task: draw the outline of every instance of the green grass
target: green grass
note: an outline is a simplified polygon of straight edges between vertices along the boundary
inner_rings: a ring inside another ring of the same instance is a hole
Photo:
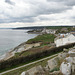
[[[60,67],[55,67],[54,69],[49,72],[59,71],[60,69]]]
[[[15,56],[10,59],[15,58],[21,56],[25,56],[33,54],[33,52],[29,51],[24,51],[20,53],[15,53]]]
[[[39,35],[36,37],[27,41],[26,43],[29,44],[40,42],[45,43],[43,44],[47,43],[54,42],[54,40],[55,36],[52,34],[42,34],[44,35]]]

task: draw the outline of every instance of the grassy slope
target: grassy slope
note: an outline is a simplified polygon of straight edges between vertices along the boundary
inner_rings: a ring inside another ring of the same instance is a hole
[[[15,56],[12,58],[15,58],[21,56],[25,56],[37,53],[38,52],[40,52],[51,48],[52,47],[48,46],[49,43],[49,46],[51,42],[55,42],[54,41],[55,36],[52,34],[45,34],[43,35],[39,35],[34,38],[27,41],[26,43],[30,44],[31,43],[38,42],[42,42],[42,46],[34,48],[29,49],[29,50],[18,53],[15,53]]]
[[[56,37],[52,34],[42,34],[44,35],[39,35],[36,37],[27,41],[26,43],[29,44],[40,42],[45,43],[49,43],[47,42],[51,43],[49,42],[54,42],[54,38]]]
[[[47,46],[43,46],[41,47],[32,48],[26,51],[24,51],[20,53],[16,53],[14,57],[12,58],[20,57],[21,56],[25,56],[37,53],[37,52],[41,52],[47,50],[48,50],[53,47]]]

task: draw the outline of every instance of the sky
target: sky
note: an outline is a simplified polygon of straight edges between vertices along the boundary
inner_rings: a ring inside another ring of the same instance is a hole
[[[36,26],[46,26],[61,25],[71,25],[69,26],[75,25],[75,0],[0,0],[0,28],[5,28],[9,27],[7,28],[14,27],[21,27]]]

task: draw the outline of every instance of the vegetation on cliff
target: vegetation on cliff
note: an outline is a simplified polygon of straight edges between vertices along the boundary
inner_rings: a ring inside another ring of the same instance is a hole
[[[65,45],[66,46],[55,47],[48,50],[47,50],[37,53],[31,55],[18,57],[18,58],[11,59],[4,61],[0,62],[0,71],[10,68],[15,67],[13,66],[17,66],[23,64],[28,63],[32,61],[36,60],[49,56],[57,53],[63,51],[64,48],[68,48],[67,49],[74,46],[75,44],[74,42],[73,44]]]
[[[27,41],[26,43],[29,44],[40,42],[42,42],[42,44],[46,44],[54,42],[54,40],[55,36],[52,34],[42,34],[44,35],[39,35],[36,37]]]

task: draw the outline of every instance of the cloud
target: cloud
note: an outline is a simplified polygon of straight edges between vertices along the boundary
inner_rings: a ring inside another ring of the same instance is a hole
[[[13,5],[15,5],[15,3],[10,0],[5,0],[6,3]]]
[[[39,23],[37,24],[45,23],[47,21],[50,25],[50,21],[52,24],[53,22],[58,24],[59,23],[55,21],[57,21],[61,22],[60,21],[64,22],[64,19],[67,19],[65,20],[66,22],[64,24],[68,21],[70,20],[71,22],[72,18],[73,17],[75,16],[73,13],[73,16],[71,12],[74,12],[75,0],[0,0],[0,11],[1,9],[0,14],[0,23],[17,23],[17,22],[21,23],[19,22],[32,24],[34,23],[35,24]],[[70,16],[65,16],[68,15]]]
[[[74,6],[75,4],[75,0],[48,0],[46,1],[52,2],[56,2],[61,3],[68,6]]]

